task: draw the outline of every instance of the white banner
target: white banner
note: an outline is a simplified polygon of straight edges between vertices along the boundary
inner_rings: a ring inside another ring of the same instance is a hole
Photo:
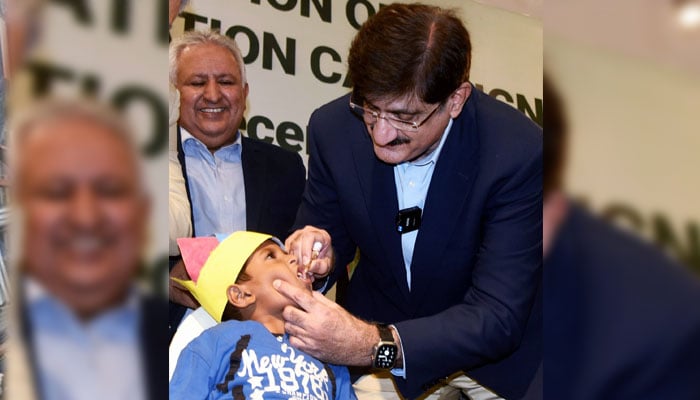
[[[167,1],[142,1],[65,0],[46,3],[37,34],[38,41],[32,44],[31,53],[24,72],[12,79],[14,107],[21,107],[37,96],[92,96],[101,101],[109,102],[124,111],[137,133],[137,142],[142,152],[147,182],[152,197],[150,241],[147,248],[149,264],[165,268],[167,264],[168,242],[167,234],[168,218],[167,210],[168,184],[167,178],[168,62]],[[160,292],[166,288],[164,278],[156,281]]]
[[[381,6],[377,0],[251,0],[233,2],[229,0],[193,0],[174,23],[171,33],[174,37],[186,30],[218,29],[223,33],[235,38],[243,54],[250,88],[244,130],[248,136],[274,143],[301,154],[306,161],[306,125],[313,110],[325,103],[348,92],[350,88],[346,81],[347,55],[351,41],[360,25]],[[539,20],[468,1],[459,0],[425,1],[443,7],[457,9],[472,37],[473,57],[471,80],[489,94],[511,104],[536,121],[542,122],[542,27]]]
[[[47,3],[40,34],[26,72],[12,85],[24,87],[28,97],[44,94],[90,94],[103,101],[111,101],[124,110],[138,131],[139,141],[146,161],[148,182],[153,194],[153,217],[149,258],[152,262],[163,261],[167,253],[167,174],[166,161],[168,104],[167,99],[167,1],[137,1],[66,0]],[[187,29],[217,28],[236,38],[245,58],[250,88],[244,131],[248,136],[271,142],[300,153],[306,161],[306,127],[311,111],[350,90],[346,81],[346,58],[350,43],[360,25],[380,7],[376,0],[193,0],[174,23],[171,33],[175,37]],[[494,96],[514,106],[536,121],[542,120],[542,28],[539,20],[468,1],[451,0],[426,2],[458,9],[473,39],[472,82]]]

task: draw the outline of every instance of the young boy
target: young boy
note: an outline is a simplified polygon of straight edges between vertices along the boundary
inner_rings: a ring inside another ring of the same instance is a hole
[[[181,282],[217,321],[226,321],[206,330],[186,346],[180,355],[170,385],[170,399],[309,399],[345,400],[356,398],[346,368],[324,363],[292,347],[284,330],[283,309],[291,302],[272,287],[272,281],[279,279],[309,290],[312,282],[301,273],[302,269],[293,255],[287,253],[279,240],[271,236],[253,232],[238,231],[230,235],[217,244],[215,238],[192,238],[178,242],[192,281]],[[215,247],[207,257],[208,251]]]

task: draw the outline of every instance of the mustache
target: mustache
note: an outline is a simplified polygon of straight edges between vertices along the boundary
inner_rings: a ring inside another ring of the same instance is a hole
[[[386,144],[387,147],[394,146],[403,145],[401,144],[406,144],[410,143],[410,139],[397,137],[397,138]]]

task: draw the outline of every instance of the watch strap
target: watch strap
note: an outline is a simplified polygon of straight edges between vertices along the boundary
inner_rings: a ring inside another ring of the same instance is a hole
[[[379,332],[380,340],[386,342],[395,342],[392,332],[392,330],[388,325],[384,324],[378,324],[377,327]]]
[[[380,369],[389,369],[393,368],[396,362],[398,347],[393,336],[391,327],[382,324],[376,325],[380,336],[380,340],[374,348],[372,359],[372,367]]]

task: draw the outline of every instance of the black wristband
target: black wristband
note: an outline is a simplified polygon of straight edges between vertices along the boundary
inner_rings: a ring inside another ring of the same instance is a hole
[[[398,355],[398,347],[394,339],[390,326],[379,324],[381,325],[376,325],[380,336],[380,340],[374,348],[372,359],[372,367],[380,369],[390,369],[395,366]]]
[[[384,324],[378,324],[377,326],[379,333],[379,334],[381,341],[391,342],[395,342],[392,332],[391,328],[388,325]]]

